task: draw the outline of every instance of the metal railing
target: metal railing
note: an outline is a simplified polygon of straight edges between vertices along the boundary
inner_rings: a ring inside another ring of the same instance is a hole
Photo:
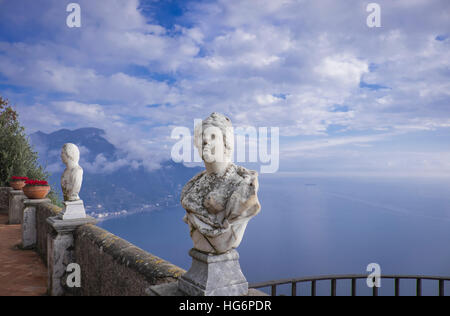
[[[330,292],[331,296],[336,296],[337,280],[351,280],[351,295],[356,296],[357,294],[356,279],[367,279],[369,275],[358,274],[353,275],[329,275],[310,277],[306,277],[291,279],[285,279],[254,283],[249,285],[249,288],[259,289],[260,288],[271,287],[271,296],[277,296],[277,286],[287,284],[291,284],[291,296],[297,296],[297,283],[311,282],[311,296],[316,296],[316,285],[317,281],[323,281],[330,280]],[[381,275],[380,279],[394,279],[394,286],[395,296],[400,296],[400,280],[405,279],[412,279],[416,280],[416,296],[422,296],[422,280],[433,280],[438,281],[438,291],[440,297],[445,295],[444,281],[450,281],[450,276],[446,277],[438,276],[405,275]],[[378,296],[379,287],[372,287],[372,296]]]

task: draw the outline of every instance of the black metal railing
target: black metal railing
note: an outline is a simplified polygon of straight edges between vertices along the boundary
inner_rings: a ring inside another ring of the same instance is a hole
[[[286,279],[263,282],[255,283],[249,285],[249,288],[260,289],[260,288],[271,287],[271,296],[277,296],[277,286],[287,284],[291,284],[291,296],[297,296],[297,284],[300,283],[311,282],[311,296],[316,296],[316,285],[317,281],[323,281],[330,280],[330,292],[331,296],[336,296],[337,280],[351,280],[351,295],[356,296],[357,294],[356,279],[367,279],[368,275],[359,274],[361,275],[329,275],[310,277],[305,277],[293,279]],[[439,296],[445,296],[444,281],[450,281],[450,276],[446,277],[438,276],[403,275],[381,275],[380,279],[394,279],[394,290],[395,296],[400,296],[400,280],[405,279],[412,279],[416,280],[416,296],[422,296],[422,280],[433,280],[438,281],[438,290]],[[372,296],[378,296],[378,287],[372,287]]]

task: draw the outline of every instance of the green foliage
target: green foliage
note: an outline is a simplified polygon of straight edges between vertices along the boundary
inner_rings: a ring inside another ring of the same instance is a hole
[[[25,176],[31,179],[42,180],[48,180],[49,175],[38,162],[38,157],[37,153],[33,151],[23,128],[18,121],[18,113],[9,105],[9,101],[0,96],[0,186],[8,186],[9,179],[13,176]],[[49,197],[54,204],[61,205],[61,203],[52,189]]]

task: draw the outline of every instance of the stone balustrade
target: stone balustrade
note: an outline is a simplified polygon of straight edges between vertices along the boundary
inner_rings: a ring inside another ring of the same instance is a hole
[[[151,286],[169,283],[177,281],[186,271],[160,258],[149,253],[97,226],[92,224],[84,224],[76,227],[73,233],[72,261],[80,266],[82,287],[68,287],[61,278],[62,291],[56,295],[97,296],[119,295],[124,296],[147,295],[146,290]],[[47,219],[56,217],[61,213],[61,209],[46,200],[35,201],[24,198],[23,202],[22,217],[27,208],[32,207],[33,219],[30,223],[29,219],[22,222],[33,225],[32,231],[34,235],[33,247],[47,266],[51,245],[49,234],[52,230]],[[9,188],[0,187],[0,206],[3,211],[8,211],[11,192]]]
[[[186,271],[174,265],[137,247],[130,243],[94,225],[85,225],[78,228],[75,234],[75,246],[76,260],[81,268],[81,279],[85,281],[78,294],[83,295],[100,295],[104,296],[113,295],[119,295],[123,296],[134,295],[146,295],[146,289],[153,285],[157,285],[176,281]]]
[[[61,178],[61,184],[64,200],[62,209],[51,204],[49,199],[28,199],[21,190],[13,190],[9,188],[0,188],[0,211],[8,210],[9,224],[21,224],[22,240],[21,249],[35,249],[40,255],[48,269],[48,294],[52,296],[75,295],[147,295],[149,287],[170,283],[176,283],[179,277],[185,273],[183,269],[163,260],[96,226],[96,220],[86,215],[84,204],[79,195],[83,178],[83,170],[78,163],[80,159],[80,152],[77,146],[71,143],[67,143],[62,146],[61,158],[66,167]]]

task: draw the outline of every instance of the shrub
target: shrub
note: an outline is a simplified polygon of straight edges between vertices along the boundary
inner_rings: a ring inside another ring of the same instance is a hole
[[[8,182],[12,176],[25,177],[32,179],[37,179],[48,180],[49,175],[38,162],[38,155],[33,150],[29,143],[23,127],[20,125],[17,112],[9,105],[9,101],[0,96],[0,186],[8,186]],[[61,203],[53,190],[48,196],[54,204],[61,205]]]

